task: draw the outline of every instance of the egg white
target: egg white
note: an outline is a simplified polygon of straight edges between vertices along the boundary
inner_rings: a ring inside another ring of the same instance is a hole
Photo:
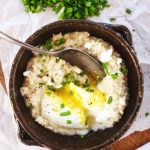
[[[96,118],[98,111],[101,109],[99,104],[94,102],[93,99],[98,99],[95,101],[100,103],[102,102],[98,96],[93,92],[88,92],[83,88],[79,87],[72,83],[70,83],[68,87],[68,90],[72,90],[74,94],[81,96],[80,103],[75,105],[77,105],[77,107],[71,107],[70,108],[71,104],[68,106],[66,104],[64,108],[61,108],[61,103],[62,105],[63,101],[62,97],[59,97],[55,92],[51,91],[50,90],[51,94],[48,95],[45,93],[42,99],[41,110],[42,116],[44,117],[51,122],[60,126],[67,127],[67,128],[84,129],[89,127],[89,124],[86,122],[84,121],[88,121],[88,118],[91,118],[92,115],[95,119]],[[71,113],[70,115],[62,116],[59,114],[62,112],[67,112],[65,111],[70,111]],[[68,125],[67,120],[71,120],[71,123],[69,124]],[[81,107],[82,104],[84,109],[80,109]],[[93,123],[90,123],[90,127],[91,125]],[[84,112],[81,111],[85,111],[85,115]],[[99,98],[99,102],[98,100]],[[89,103],[90,101],[90,105]],[[71,96],[70,97],[71,99]],[[92,103],[94,104],[91,104]]]

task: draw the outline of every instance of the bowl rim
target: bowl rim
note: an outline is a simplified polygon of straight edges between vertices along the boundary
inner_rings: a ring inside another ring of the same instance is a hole
[[[134,107],[134,111],[128,120],[128,124],[121,127],[118,133],[101,145],[97,145],[89,149],[102,148],[103,148],[109,145],[113,142],[115,141],[125,134],[125,133],[130,127],[134,121],[138,113],[142,102],[143,96],[143,92],[144,88],[143,84],[144,82],[143,77],[143,73],[138,60],[135,52],[133,48],[129,45],[127,41],[117,33],[110,28],[106,26],[103,24],[91,21],[86,20],[82,20],[68,19],[70,20],[60,21],[56,21],[52,23],[50,23],[44,26],[33,33],[26,41],[28,44],[28,42],[33,40],[35,36],[36,37],[38,36],[42,33],[47,31],[43,30],[44,29],[48,29],[53,26],[57,26],[66,23],[75,23],[90,24],[98,27],[104,30],[108,30],[118,41],[123,43],[127,50],[128,48],[129,52],[133,59],[136,66],[136,68],[138,72],[138,80],[139,86],[138,84],[139,89],[138,102],[135,108]],[[32,133],[28,127],[28,124],[23,119],[16,107],[17,104],[15,102],[15,91],[13,91],[14,84],[14,80],[13,79],[15,74],[17,63],[20,59],[25,50],[22,48],[20,48],[15,57],[13,61],[10,74],[9,85],[9,93],[10,99],[13,109],[14,113],[17,118],[17,119],[25,131],[38,143],[42,146],[49,148],[50,148],[50,147],[42,143],[44,142],[37,136]],[[60,149],[60,147],[58,147],[51,145],[51,148],[54,148]]]

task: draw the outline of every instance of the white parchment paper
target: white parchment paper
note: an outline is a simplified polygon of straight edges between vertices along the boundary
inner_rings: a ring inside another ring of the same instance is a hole
[[[149,102],[150,96],[150,0],[108,0],[111,4],[110,8],[104,10],[104,11],[101,15],[97,17],[92,17],[88,19],[98,22],[112,23],[116,24],[120,24],[124,25],[128,27],[132,33],[133,37],[134,46],[137,53],[138,58],[144,73],[144,99],[141,107],[140,112],[136,120],[128,131],[125,136],[135,131],[139,131],[144,130],[150,128],[150,116],[145,117],[145,112],[150,112],[150,100]],[[32,34],[38,29],[47,24],[58,20],[57,15],[50,9],[48,9],[44,12],[37,14],[28,14],[24,12],[24,7],[21,0],[0,0],[0,30],[20,40],[24,41]],[[38,148],[40,147],[30,146],[30,147],[23,144],[17,139],[17,127],[13,117],[12,110],[10,103],[9,98],[4,91],[0,84],[0,149],[5,150],[26,150],[24,149],[41,150],[45,148]],[[15,56],[19,49],[19,47],[6,42],[0,39],[0,59],[4,73],[7,89],[8,89],[9,74],[10,72],[12,62]],[[132,14],[125,13],[125,8],[129,8],[132,10]],[[110,22],[109,19],[111,17],[116,17],[116,22]],[[135,32],[133,32],[134,28]]]

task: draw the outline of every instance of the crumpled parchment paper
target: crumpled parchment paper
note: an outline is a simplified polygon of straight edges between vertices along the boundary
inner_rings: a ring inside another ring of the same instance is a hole
[[[109,23],[120,24],[124,25],[128,27],[132,33],[134,46],[140,63],[144,74],[144,97],[142,105],[140,111],[136,120],[131,127],[127,132],[125,136],[135,131],[139,131],[144,130],[150,128],[150,116],[145,117],[145,112],[150,112],[150,105],[149,101],[150,95],[150,1],[146,0],[109,0],[111,7],[104,10],[100,16],[87,18],[96,22],[102,22]],[[47,24],[58,20],[57,15],[50,9],[46,9],[46,11],[38,14],[25,13],[23,4],[22,4],[21,0],[0,0],[0,30],[20,40],[24,41],[32,34],[38,29]],[[7,96],[1,85],[0,86],[0,149],[5,150],[23,150],[27,149],[38,150],[42,150],[46,148],[42,148],[33,146],[27,146],[23,144],[18,140],[17,135],[17,127],[13,117],[13,114],[8,95]],[[2,40],[0,40],[0,59],[4,73],[6,84],[8,90],[9,75],[11,67],[12,62],[15,56],[19,49],[19,47]],[[132,10],[132,14],[125,13],[125,8],[129,8]],[[109,19],[114,16],[117,20],[111,23]]]

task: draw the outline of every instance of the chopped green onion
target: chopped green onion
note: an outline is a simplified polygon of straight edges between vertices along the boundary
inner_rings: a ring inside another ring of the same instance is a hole
[[[63,102],[60,106],[62,108],[66,107],[65,106]]]
[[[76,19],[80,19],[81,17],[82,16],[78,13],[76,13],[75,16]]]
[[[73,12],[73,8],[69,7],[71,8],[67,8],[65,12],[68,14],[68,13],[72,13]]]
[[[89,87],[88,79],[87,78],[84,84],[83,83],[83,88]]]
[[[113,99],[112,96],[109,96],[108,100],[107,101],[108,104],[111,104]]]
[[[104,79],[105,75],[101,75],[103,76],[97,76],[97,82],[100,82]]]
[[[73,95],[73,91],[69,91],[69,95]]]
[[[60,45],[65,43],[65,39],[63,38],[55,42],[54,43],[55,46],[60,46]]]
[[[124,66],[120,68],[121,73],[125,74],[129,71],[126,69],[126,66],[125,68]]]
[[[89,7],[91,7],[92,2],[86,2],[86,6]]]
[[[61,116],[66,116],[71,115],[71,112],[69,110],[65,112],[61,112],[60,115]]]
[[[51,78],[51,82],[55,83],[53,82],[55,82],[53,78]]]
[[[67,124],[72,124],[72,121],[71,120],[67,120]]]
[[[62,87],[65,87],[67,83],[64,79],[61,83]]]
[[[44,72],[44,69],[40,69],[40,71],[43,75]]]
[[[91,0],[85,1],[87,0],[78,0],[80,1],[74,0],[66,0],[62,1],[60,0],[22,0],[22,1],[25,6],[25,11],[28,12],[37,13],[43,11],[48,7],[50,7],[57,13],[61,12],[59,18],[64,19],[78,19],[85,18],[89,16],[96,16],[100,14],[104,8],[111,6],[109,5],[107,0]]]
[[[79,75],[82,76],[85,74],[82,72],[80,72]]]
[[[34,106],[31,104],[30,103],[29,108],[32,110]]]
[[[47,39],[49,40],[46,40],[45,46],[47,50],[53,49],[52,48],[51,39]]]
[[[49,85],[47,86],[49,90],[53,90],[54,92],[55,88],[51,85]]]
[[[44,85],[46,84],[42,82],[38,84],[40,85],[38,87],[40,88]]]
[[[58,63],[60,59],[58,58],[56,58],[56,63]]]
[[[128,8],[125,10],[127,14],[131,14],[132,12],[132,10]]]
[[[58,13],[63,6],[63,3],[62,2],[57,6],[52,9],[57,13]]]
[[[46,56],[43,54],[39,54],[40,57]]]
[[[112,17],[110,19],[111,22],[116,21],[116,18]]]
[[[116,74],[111,74],[112,79],[115,80],[117,79],[118,75],[118,73],[114,73]]]
[[[51,91],[47,90],[46,90],[45,94],[48,96],[52,95],[51,94]]]
[[[94,92],[94,90],[89,88],[90,87],[88,87],[84,89],[88,92]]]
[[[46,59],[42,59],[42,62],[46,62]]]
[[[76,84],[78,82],[73,74],[69,73],[64,76],[66,82],[69,83],[71,82]]]
[[[109,75],[110,74],[108,70],[109,63],[107,62],[100,62],[105,72],[105,73]]]
[[[145,115],[146,117],[149,116],[149,112],[146,112]]]

